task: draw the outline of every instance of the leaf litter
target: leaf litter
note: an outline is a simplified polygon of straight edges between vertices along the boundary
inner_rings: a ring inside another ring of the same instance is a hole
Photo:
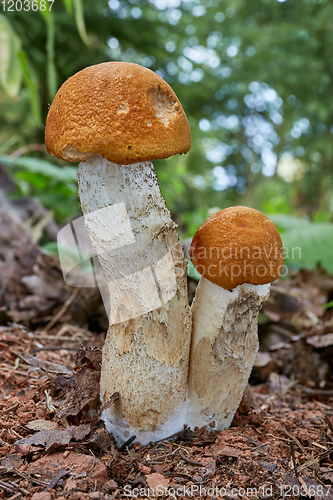
[[[117,449],[112,437],[107,434],[99,417],[104,409],[118,398],[117,393],[102,407],[99,397],[101,354],[107,323],[98,291],[90,289],[76,291],[64,283],[57,260],[45,255],[38,246],[29,243],[29,229],[18,216],[8,215],[5,203],[0,203],[1,221],[15,235],[3,237],[0,242],[6,264],[1,266],[0,307],[0,498],[38,500],[99,498],[108,500],[129,497],[149,498],[154,491],[161,498],[210,496],[229,499],[276,498],[333,499],[333,307],[324,307],[333,299],[333,278],[320,270],[310,272],[300,271],[287,280],[274,283],[270,299],[261,311],[259,330],[261,348],[248,387],[230,429],[222,432],[215,431],[213,426],[192,431],[186,428],[167,439],[143,447],[133,439]],[[191,281],[189,288],[193,291],[195,283]]]

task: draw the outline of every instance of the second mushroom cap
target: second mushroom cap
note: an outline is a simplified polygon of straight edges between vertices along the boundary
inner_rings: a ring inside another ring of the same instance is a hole
[[[242,206],[237,206],[224,209],[208,218],[199,228],[193,238],[190,251],[192,263],[195,267],[205,278],[227,290],[231,290],[237,286],[246,283],[254,285],[271,283],[277,279],[281,272],[283,264],[283,249],[280,235],[274,223],[262,213],[254,209]]]

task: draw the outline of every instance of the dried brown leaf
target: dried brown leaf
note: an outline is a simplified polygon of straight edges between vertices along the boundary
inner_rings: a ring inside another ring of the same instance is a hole
[[[27,353],[21,353],[20,356],[24,361],[32,366],[43,369],[47,372],[51,373],[55,373],[59,374],[59,373],[68,375],[72,375],[72,373],[69,369],[64,366],[59,364],[41,360]]]
[[[47,451],[52,447],[57,447],[66,446],[72,439],[76,441],[81,441],[89,434],[90,430],[90,426],[83,424],[79,426],[71,426],[66,429],[62,430],[43,430],[27,438],[23,438],[15,443],[16,446],[19,446],[23,444],[28,445],[32,445],[36,446],[41,445],[45,447]]]
[[[325,348],[330,346],[333,345],[333,333],[328,333],[324,335],[314,335],[306,339],[306,343],[316,348]]]
[[[159,487],[166,487],[170,484],[170,479],[165,477],[161,474],[155,473],[153,473],[146,476],[146,480],[149,487],[157,491],[158,486]]]
[[[99,397],[100,371],[101,359],[101,352],[94,347],[88,348],[81,347],[78,353],[74,373],[73,385],[71,390],[65,400],[60,409],[60,414],[61,418],[65,418],[69,416],[76,416],[88,404],[96,401]]]
[[[36,431],[47,430],[59,430],[59,426],[57,422],[52,420],[32,420],[25,425],[28,429]]]

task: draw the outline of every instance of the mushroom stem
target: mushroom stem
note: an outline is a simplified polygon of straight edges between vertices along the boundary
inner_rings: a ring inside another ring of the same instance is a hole
[[[258,350],[257,320],[259,311],[264,301],[268,300],[270,284],[260,285],[242,284],[229,291],[202,277],[198,286],[192,308],[193,326],[190,361],[189,378],[189,405],[188,422],[191,428],[203,426],[215,421],[215,430],[223,430],[229,427],[240,402],[248,381]]]
[[[102,401],[107,402],[114,392],[119,392],[120,400],[106,411],[105,419],[107,430],[115,435],[117,441],[127,440],[134,433],[142,444],[180,430],[185,421],[175,419],[184,409],[186,396],[191,327],[191,316],[187,298],[186,263],[176,229],[159,188],[153,164],[146,162],[129,165],[117,165],[99,156],[94,156],[79,165],[78,177],[80,198],[86,226],[106,279],[110,296],[110,323],[103,351],[101,382]]]

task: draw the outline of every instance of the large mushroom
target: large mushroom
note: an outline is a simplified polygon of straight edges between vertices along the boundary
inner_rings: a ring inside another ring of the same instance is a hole
[[[186,395],[191,327],[191,316],[187,301],[186,265],[176,229],[160,191],[152,161],[187,152],[191,145],[191,136],[187,118],[177,97],[169,85],[151,70],[132,63],[109,62],[85,68],[67,80],[58,91],[50,108],[47,120],[45,138],[47,150],[50,154],[71,162],[80,162],[78,172],[79,194],[89,236],[100,261],[110,292],[110,323],[103,351],[101,382],[102,401],[107,402],[114,392],[119,392],[121,399],[106,412],[106,429],[113,432],[118,442],[122,442],[134,434],[142,443],[161,438],[181,428]]]
[[[239,206],[224,209],[207,219],[199,228],[193,238],[190,250],[191,258],[195,268],[202,274],[192,306],[193,327],[190,360],[189,379],[189,405],[188,422],[191,428],[200,427],[215,422],[214,430],[223,430],[229,427],[245,390],[258,350],[258,313],[263,303],[269,296],[270,283],[279,278],[283,265],[283,249],[281,239],[277,229],[273,222],[259,211],[245,207]]]

